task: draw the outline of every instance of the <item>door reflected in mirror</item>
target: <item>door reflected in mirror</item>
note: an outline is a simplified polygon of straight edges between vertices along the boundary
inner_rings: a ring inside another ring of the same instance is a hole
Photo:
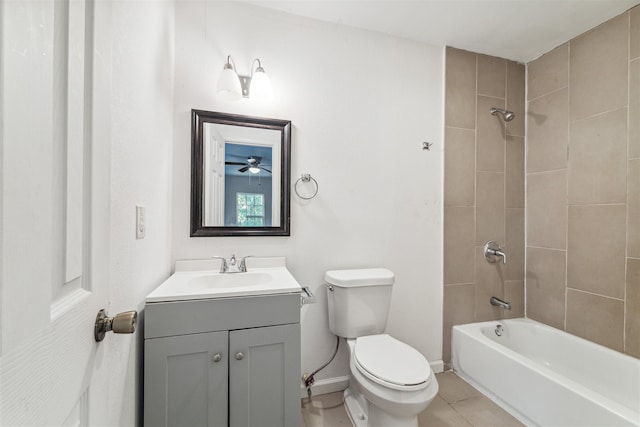
[[[192,110],[192,197],[191,236],[274,235],[289,235],[289,190],[290,122],[285,121]]]

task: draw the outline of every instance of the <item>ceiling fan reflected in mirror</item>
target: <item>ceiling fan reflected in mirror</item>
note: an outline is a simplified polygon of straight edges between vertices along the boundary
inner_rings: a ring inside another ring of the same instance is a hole
[[[262,157],[258,156],[252,156],[247,158],[246,162],[228,162],[230,161],[225,162],[225,165],[233,165],[244,166],[237,171],[243,173],[248,171],[251,173],[256,174],[263,170],[269,173],[273,172],[261,165]]]

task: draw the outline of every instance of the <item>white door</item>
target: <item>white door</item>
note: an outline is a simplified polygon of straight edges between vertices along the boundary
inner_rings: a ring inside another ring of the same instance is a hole
[[[204,182],[204,209],[205,225],[210,226],[225,226],[224,212],[225,200],[225,142],[222,136],[215,130],[214,126],[205,123],[203,127],[204,133],[204,157],[205,161]]]
[[[0,426],[76,426],[104,424],[107,394],[108,340],[96,344],[93,337],[93,325],[98,309],[107,307],[109,271],[109,78],[110,60],[107,37],[110,13],[108,3],[81,0],[58,0],[54,1],[5,1],[0,4],[0,93],[2,97],[0,124],[1,195],[0,216],[1,223],[0,350]]]

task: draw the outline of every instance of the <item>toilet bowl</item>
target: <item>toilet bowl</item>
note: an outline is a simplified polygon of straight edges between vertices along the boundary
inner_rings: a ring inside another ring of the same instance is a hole
[[[382,334],[346,340],[349,348],[351,381],[344,393],[344,398],[347,412],[355,427],[417,427],[417,415],[427,407],[438,393],[438,384],[427,360],[416,350],[388,335]]]
[[[335,334],[346,339],[349,348],[350,368],[350,383],[344,394],[345,408],[355,427],[418,427],[417,415],[425,409],[438,393],[438,383],[426,358],[414,348],[384,333],[394,277],[393,271],[382,268],[327,271],[325,275],[328,295],[329,329]]]

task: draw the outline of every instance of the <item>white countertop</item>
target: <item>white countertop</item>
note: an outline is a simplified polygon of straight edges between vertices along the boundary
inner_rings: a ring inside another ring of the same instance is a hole
[[[176,261],[176,272],[146,297],[146,302],[150,303],[245,296],[266,295],[301,292],[301,286],[286,268],[285,257],[247,258],[247,272],[237,273],[219,273],[220,261],[211,259],[207,260],[192,260]]]

